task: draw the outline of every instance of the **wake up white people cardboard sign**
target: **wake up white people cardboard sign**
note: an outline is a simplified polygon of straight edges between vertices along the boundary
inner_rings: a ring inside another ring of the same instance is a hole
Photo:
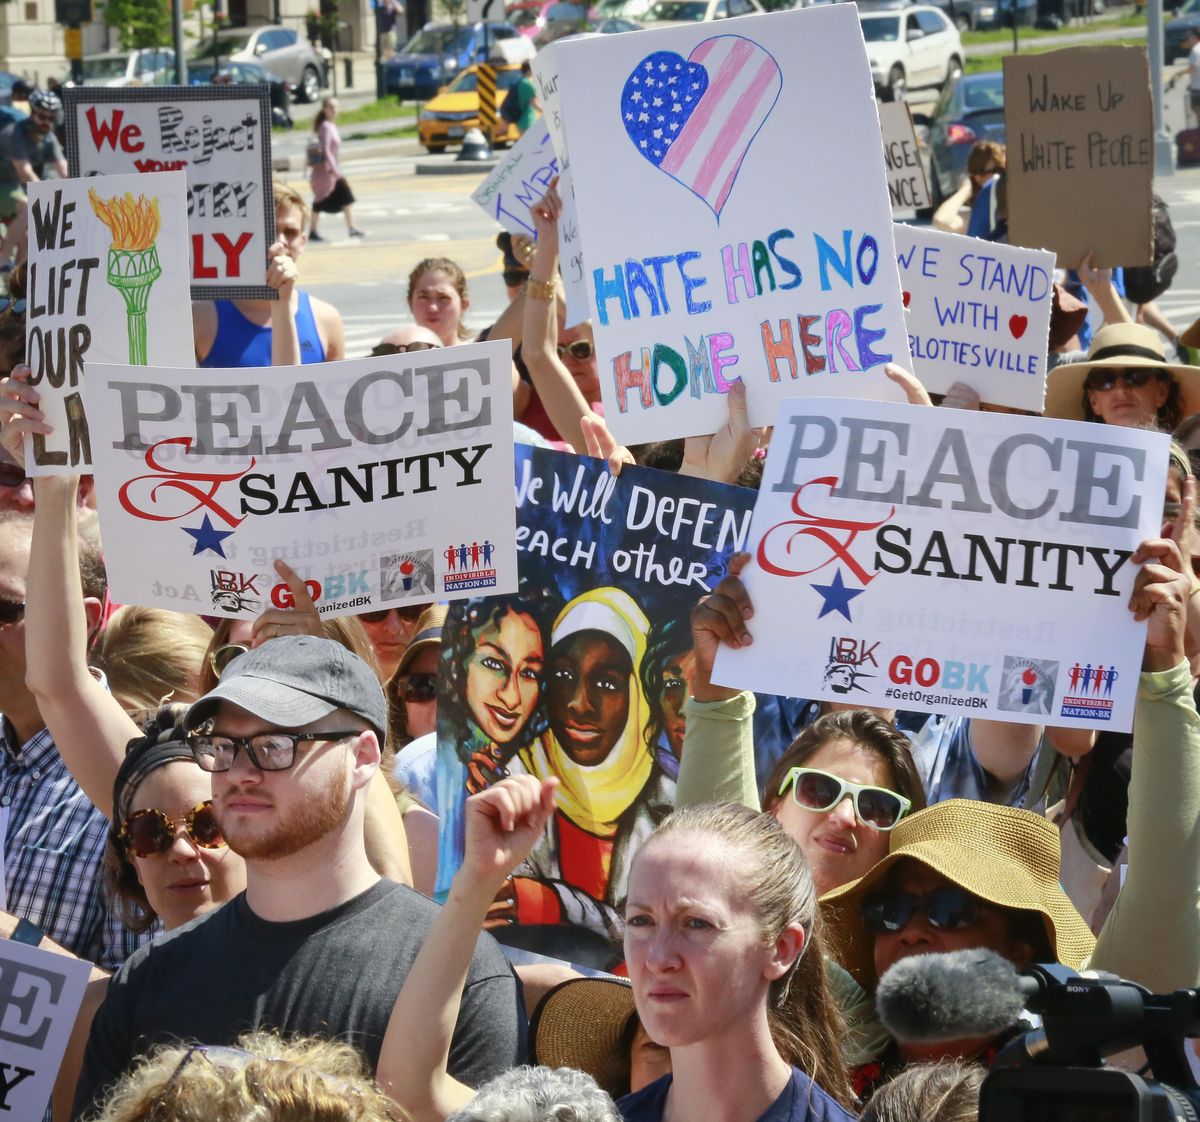
[[[81,384],[92,363],[194,367],[192,332],[180,329],[180,310],[190,308],[185,176],[180,172],[34,182],[29,184],[29,261],[26,318],[30,383],[41,393],[41,406],[55,431],[49,437],[38,433],[26,439],[26,465],[31,475],[77,473],[90,471],[90,437],[83,408]]]
[[[1004,245],[930,229],[897,224],[894,231],[914,373],[931,393],[944,393],[956,380],[971,386],[985,402],[1039,413],[1043,410],[1055,258],[1052,253]]]
[[[99,508],[113,595],[120,602],[238,618],[250,618],[269,606],[290,607],[292,595],[271,568],[275,558],[287,562],[304,580],[320,612],[331,617],[400,605],[514,590],[517,584],[514,510],[510,356],[507,340],[440,350],[305,366],[189,372],[160,368],[92,367],[85,388]]]
[[[615,478],[599,460],[521,446],[516,464],[516,500],[521,582],[514,596],[483,596],[453,604],[443,630],[435,801],[440,821],[437,892],[443,897],[462,860],[465,798],[512,771],[560,779],[557,808],[543,840],[504,888],[505,922],[495,933],[503,940],[519,924],[522,946],[558,957],[608,968],[618,962],[625,888],[630,859],[648,833],[672,807],[685,729],[683,708],[694,664],[689,613],[724,575],[730,554],[743,547],[749,530],[753,491],[641,468],[626,468]]]
[[[728,417],[723,398],[733,380],[745,381],[752,424],[769,424],[782,397],[819,394],[899,400],[900,392],[882,373],[885,362],[909,363],[879,125],[861,28],[853,5],[831,6],[557,43],[561,102],[568,133],[607,425],[626,444],[717,431]]]
[[[0,1117],[16,1120],[33,1120],[43,1118],[92,969],[89,962],[6,939],[0,941]]]
[[[885,403],[796,399],[781,406],[755,510],[749,546],[755,560],[743,575],[755,606],[751,646],[719,653],[713,678],[723,685],[869,706],[952,713],[1004,721],[1130,730],[1146,630],[1127,609],[1137,570],[1129,561],[1140,540],[1160,532],[1169,440],[1165,435],[1111,426]]]
[[[269,97],[265,87],[148,87],[109,89],[87,86],[64,91],[68,161],[74,176],[88,176],[180,170],[186,172],[191,256],[192,295],[194,299],[248,298],[275,299],[276,292],[264,284],[267,250],[274,240],[274,206],[272,194]]]

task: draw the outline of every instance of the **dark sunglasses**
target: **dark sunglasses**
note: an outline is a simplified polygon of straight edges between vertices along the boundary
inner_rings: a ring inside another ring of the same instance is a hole
[[[523,285],[530,275],[526,269],[506,269],[503,273],[503,282],[506,287],[514,288]]]
[[[26,312],[27,306],[27,302],[25,298],[21,298],[14,301],[7,297],[0,297],[0,312],[9,311],[17,315],[22,315]]]
[[[283,771],[293,766],[297,744],[304,742],[333,742],[361,736],[361,729],[323,733],[290,733],[278,732],[264,733],[249,737],[232,737],[203,733],[193,733],[188,736],[187,742],[199,767],[209,773],[229,771],[239,749],[244,749],[252,764],[261,771]]]
[[[1085,383],[1086,389],[1106,391],[1112,390],[1120,380],[1126,388],[1139,388],[1144,386],[1153,378],[1163,378],[1165,374],[1152,368],[1106,369],[1094,369],[1088,373]]]
[[[886,788],[852,783],[818,769],[792,767],[778,790],[782,797],[790,786],[794,801],[803,808],[820,813],[833,811],[847,796],[852,798],[856,817],[864,826],[881,831],[891,830],[912,807],[910,800]]]
[[[397,344],[382,342],[373,347],[370,354],[371,357],[379,357],[405,353],[422,351],[432,349],[437,349],[439,345],[425,341],[418,341],[407,344]]]
[[[131,814],[121,825],[119,837],[128,852],[142,858],[166,853],[174,843],[179,827],[182,826],[193,843],[203,849],[222,848],[226,845],[210,799],[197,806],[181,819],[175,820],[159,809],[144,809]]]
[[[209,653],[208,659],[210,667],[215,677],[219,679],[232,660],[251,649],[247,646],[242,644],[224,644]]]
[[[0,486],[16,489],[23,485],[27,477],[22,467],[16,464],[0,463]]]
[[[26,603],[0,598],[0,626],[6,626],[14,624],[23,619],[26,608]]]
[[[385,620],[391,612],[395,611],[402,620],[413,622],[418,621],[427,605],[422,604],[402,608],[398,607],[370,611],[358,614],[358,618],[368,623],[379,623]]]
[[[567,344],[557,343],[557,352],[560,360],[565,360],[568,354],[576,360],[583,361],[591,358],[595,352],[592,342],[585,339],[580,339]]]
[[[397,680],[398,691],[402,699],[407,702],[420,703],[427,703],[436,700],[436,691],[437,675],[433,673],[413,673],[401,676]]]
[[[943,931],[968,929],[978,920],[982,901],[957,885],[947,885],[921,896],[899,891],[881,891],[868,895],[862,905],[865,926],[872,934],[897,933],[903,930],[917,912],[923,913],[931,927]]]

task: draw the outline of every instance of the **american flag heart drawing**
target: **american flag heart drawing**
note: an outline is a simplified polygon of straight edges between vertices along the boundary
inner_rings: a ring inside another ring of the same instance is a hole
[[[655,51],[636,64],[624,86],[621,99],[622,124],[635,147],[643,157],[704,201],[719,220],[748,150],[778,100],[782,85],[781,69],[772,55],[757,43],[738,35],[719,35],[701,42],[686,59],[674,51]]]

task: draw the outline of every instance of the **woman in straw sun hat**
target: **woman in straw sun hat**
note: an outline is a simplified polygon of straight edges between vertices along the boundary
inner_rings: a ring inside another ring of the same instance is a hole
[[[1097,330],[1085,362],[1060,364],[1050,373],[1047,385],[1045,416],[1064,419],[1089,420],[1128,427],[1156,426],[1170,432],[1186,417],[1200,410],[1200,367],[1167,362],[1158,334],[1146,326],[1129,323],[1114,323]]]

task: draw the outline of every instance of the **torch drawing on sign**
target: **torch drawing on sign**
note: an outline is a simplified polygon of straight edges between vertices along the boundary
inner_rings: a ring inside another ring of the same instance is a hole
[[[127,311],[127,324],[130,365],[147,365],[146,311],[151,287],[162,273],[155,242],[161,226],[158,200],[139,195],[135,203],[132,193],[103,200],[94,189],[89,189],[89,198],[93,211],[109,229],[111,234],[107,274],[108,283],[122,293]]]

